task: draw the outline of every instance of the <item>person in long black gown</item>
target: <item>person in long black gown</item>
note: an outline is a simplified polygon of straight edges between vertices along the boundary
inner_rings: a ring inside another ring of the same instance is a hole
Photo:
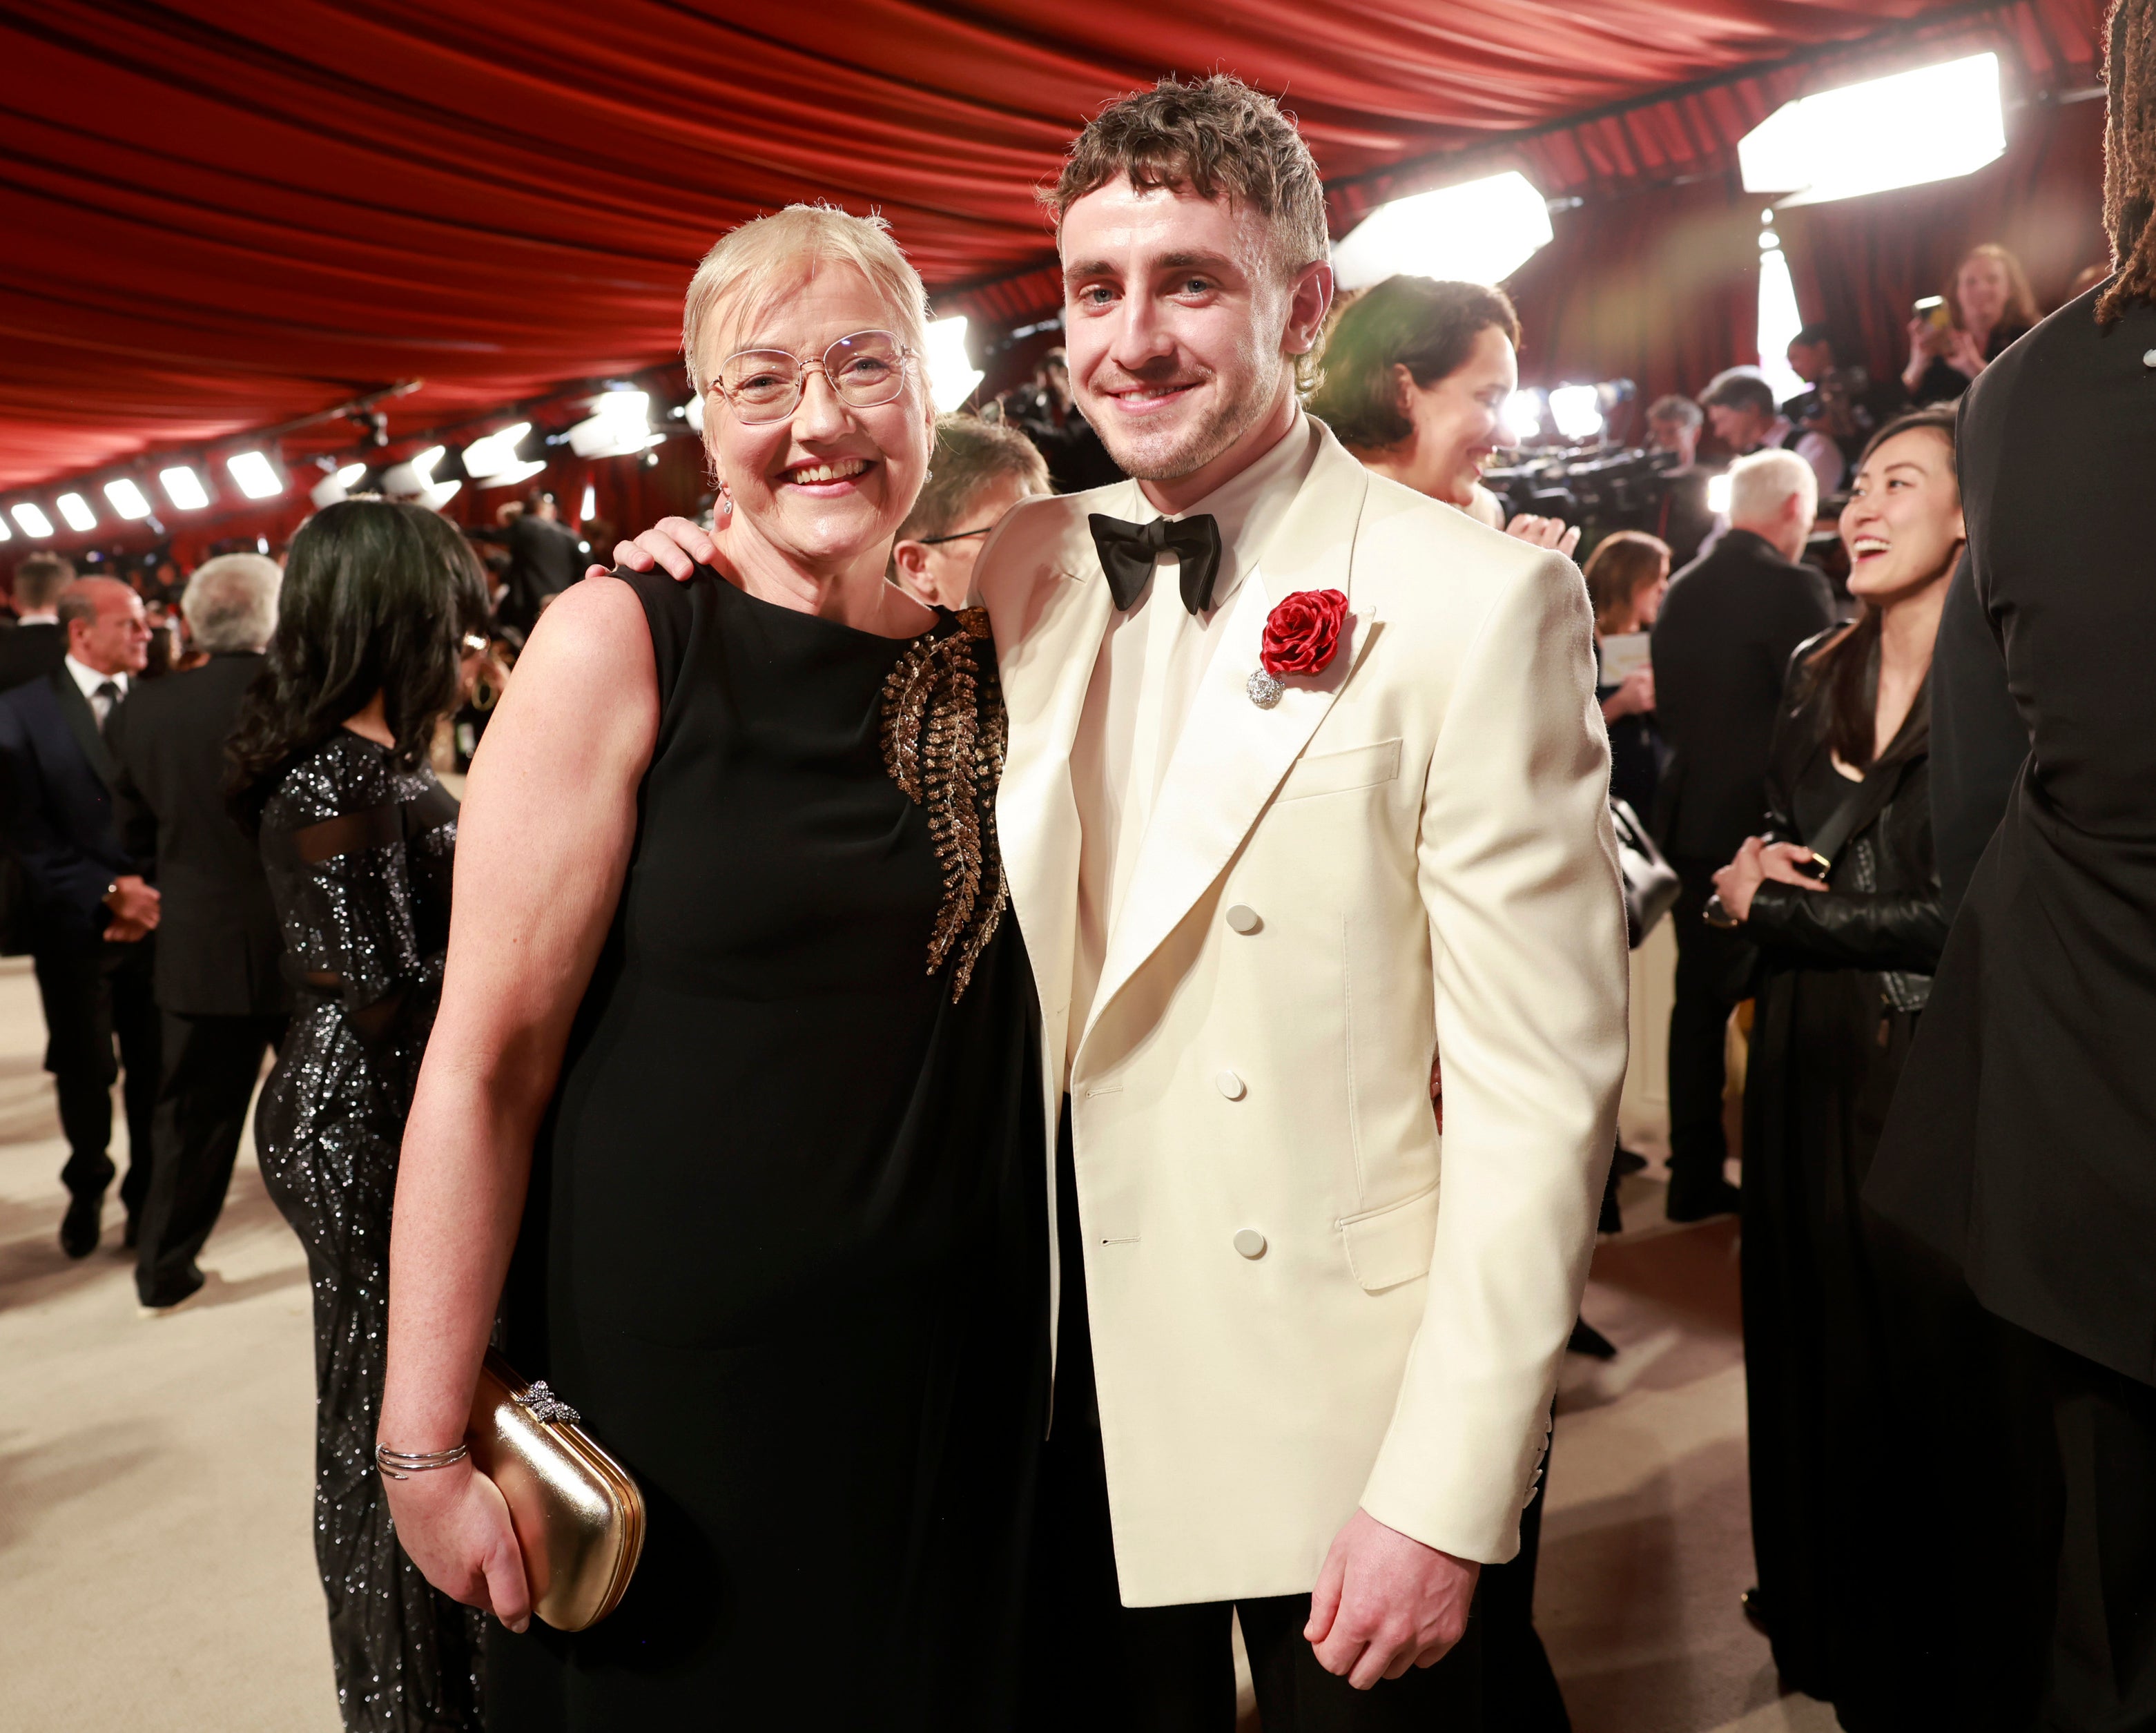
[[[485,622],[485,591],[475,562],[456,531],[429,511],[375,500],[329,507],[294,538],[266,668],[245,701],[234,742],[240,806],[258,830],[296,1006],[258,1108],[256,1139],[265,1187],[305,1247],[314,1298],[318,1404],[315,1536],[343,1725],[353,1733],[462,1733],[480,1726],[480,1618],[430,1586],[398,1550],[372,1459],[382,1388],[391,1206],[404,1118],[434,1015],[447,936],[457,806],[426,765],[435,724],[459,701],[463,638]]]
[[[467,1463],[393,1485],[400,1538],[437,1585],[500,1616],[489,1662],[492,1725],[521,1733],[685,1726],[980,1730],[1012,1725],[1031,1462],[1045,1419],[1047,1258],[1032,984],[1015,923],[1005,917],[991,804],[1004,721],[983,621],[930,611],[883,581],[891,542],[921,484],[932,432],[918,280],[877,224],[802,207],[742,227],[714,249],[690,289],[687,351],[715,464],[730,496],[720,572],[588,579],[558,599],[539,625],[473,767],[443,1014],[421,1082],[398,1194],[384,1446],[409,1453],[454,1447],[504,1281],[506,1351],[524,1376],[544,1376],[640,1484],[650,1511],[646,1552],[618,1611],[575,1637],[528,1626],[528,1589],[494,1488]]]
[[[1784,1684],[1831,1703],[1850,1733],[2018,1726],[2015,1684],[1984,1660],[1993,1631],[2020,1628],[2042,1573],[2004,1568],[2016,1555],[2016,1440],[1991,1406],[1997,1336],[1951,1271],[1862,1202],[1861,1191],[1947,932],[1928,808],[1928,672],[1940,607],[1963,542],[1951,411],[1933,409],[1892,422],[1866,448],[1841,525],[1861,617],[1808,641],[1795,652],[1768,765],[1766,826],[1715,879],[1721,902],[1757,949],[1762,968],[1744,1104],[1743,1288],[1757,1600]],[[1814,850],[1831,861],[1821,882]]]

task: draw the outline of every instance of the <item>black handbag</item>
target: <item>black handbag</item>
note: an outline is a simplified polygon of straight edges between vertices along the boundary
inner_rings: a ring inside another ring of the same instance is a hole
[[[1681,880],[1627,802],[1614,797],[1608,803],[1619,851],[1630,946],[1636,949],[1656,923],[1673,908],[1681,892]]]

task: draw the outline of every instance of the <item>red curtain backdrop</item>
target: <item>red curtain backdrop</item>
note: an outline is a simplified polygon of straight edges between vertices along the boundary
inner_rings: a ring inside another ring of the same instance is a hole
[[[561,385],[671,366],[681,290],[696,257],[731,224],[790,200],[820,197],[886,214],[945,306],[1004,329],[1055,308],[1050,241],[1034,199],[1078,124],[1104,100],[1168,72],[1229,69],[1286,97],[1327,173],[1338,228],[1382,198],[1518,161],[1547,193],[1584,200],[1516,285],[1529,317],[1529,368],[1691,384],[1750,327],[1731,166],[1734,138],[1789,95],[1981,36],[2002,44],[2017,90],[2091,80],[2098,0],[1381,0],[1100,1],[1048,14],[1030,0],[855,0],[834,13],[752,0],[528,0],[512,9],[470,0],[292,0],[274,8],[226,0],[48,0],[0,18],[0,224],[16,266],[0,284],[0,489],[100,481],[415,378],[424,387],[389,405],[393,455],[419,435]],[[288,459],[352,450],[352,428],[331,420],[285,436]],[[605,486],[629,499],[638,482],[614,460]],[[1924,281],[1944,267],[1896,241]]]

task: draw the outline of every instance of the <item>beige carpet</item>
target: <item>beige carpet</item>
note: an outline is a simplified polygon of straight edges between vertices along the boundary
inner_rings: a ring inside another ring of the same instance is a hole
[[[216,1284],[206,1300],[169,1319],[139,1319],[112,1204],[105,1247],[79,1265],[58,1252],[62,1148],[42,1057],[42,1027],[27,964],[0,961],[0,1733],[334,1733],[337,1722],[311,1545],[311,1348],[303,1257],[264,1193],[248,1144],[225,1215],[203,1260]],[[1736,1597],[1749,1580],[1733,1225],[1672,1231],[1659,1223],[1661,1185],[1643,1176],[1625,1190],[1631,1232],[1602,1246],[1585,1311],[1623,1350],[1614,1364],[1569,1360],[1560,1401],[1537,1613],[1580,1733],[1695,1733],[1832,1729],[1831,1714],[1804,1698],[1779,1698],[1764,1643],[1742,1622]],[[1658,1020],[1666,1002],[1666,932],[1642,958],[1636,1075],[1625,1104],[1629,1138],[1648,1150],[1660,1128]]]

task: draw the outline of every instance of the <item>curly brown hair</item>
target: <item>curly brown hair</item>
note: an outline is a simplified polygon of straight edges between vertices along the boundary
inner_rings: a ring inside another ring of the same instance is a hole
[[[1284,276],[1327,257],[1329,242],[1322,183],[1313,158],[1291,116],[1271,98],[1230,75],[1216,74],[1186,85],[1170,75],[1149,90],[1132,93],[1105,105],[1073,141],[1055,184],[1039,195],[1060,226],[1072,203],[1121,177],[1137,188],[1188,189],[1201,198],[1253,208],[1270,221]]]

